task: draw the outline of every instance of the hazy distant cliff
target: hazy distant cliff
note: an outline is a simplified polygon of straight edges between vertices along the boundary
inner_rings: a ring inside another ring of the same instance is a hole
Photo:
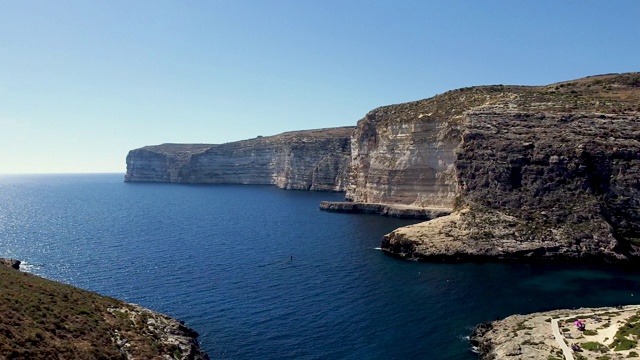
[[[126,181],[161,181],[197,183],[270,184],[289,189],[331,190],[346,191],[346,199],[354,204],[324,203],[322,208],[334,211],[377,212],[394,216],[419,215],[440,218],[396,230],[385,237],[382,246],[387,252],[407,258],[460,260],[482,258],[522,261],[561,260],[623,261],[640,258],[640,73],[628,73],[597,76],[544,86],[482,86],[453,90],[429,99],[377,108],[358,121],[357,127],[303,131],[218,145],[162,145],[133,150],[128,155]]]
[[[205,151],[215,145],[207,144],[161,144],[163,145],[149,146],[129,151],[126,159],[127,169],[125,176],[125,181],[130,182],[180,182],[180,171],[191,159],[193,155]]]
[[[263,137],[217,145],[209,145],[167,144],[155,146],[149,146],[131,151],[127,157],[127,172],[124,181],[149,181],[220,184],[272,184],[286,189],[344,191],[346,184],[350,153],[350,137],[355,127],[335,128],[289,132],[274,136]]]

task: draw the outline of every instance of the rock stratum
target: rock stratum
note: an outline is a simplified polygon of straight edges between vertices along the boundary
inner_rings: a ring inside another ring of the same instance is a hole
[[[334,128],[289,132],[277,135],[215,145],[197,144],[165,144],[145,147],[130,151],[127,157],[127,170],[125,182],[165,182],[211,184],[236,184],[275,185],[284,189],[330,191],[344,191],[348,174],[350,151],[350,137],[355,127]]]
[[[128,360],[145,359],[208,360],[208,355],[201,349],[197,340],[198,334],[179,321],[162,314],[131,304],[19,271],[20,261],[9,259],[0,259],[0,347],[0,359],[101,359]]]
[[[543,86],[482,86],[457,89],[423,100],[377,108],[371,111],[352,128],[316,130],[316,140],[297,140],[306,132],[297,132],[239,142],[175,151],[168,145],[133,150],[127,158],[127,181],[156,181],[247,184],[274,184],[282,188],[345,191],[347,204],[323,204],[326,211],[375,212],[388,215],[413,213],[430,221],[398,229],[384,237],[382,248],[393,255],[412,260],[460,261],[475,260],[525,261],[628,262],[640,258],[640,73],[626,73],[595,76]],[[328,141],[319,155],[312,151],[322,141]],[[415,208],[438,209],[431,212],[416,211]],[[286,144],[278,138],[285,135],[290,137]]]

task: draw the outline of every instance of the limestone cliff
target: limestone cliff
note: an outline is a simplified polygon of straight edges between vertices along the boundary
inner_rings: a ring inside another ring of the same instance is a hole
[[[130,182],[180,182],[180,169],[188,163],[193,155],[203,152],[215,145],[207,144],[162,144],[154,146],[148,146],[130,151],[126,157],[127,171],[125,175],[125,181]]]
[[[473,258],[534,261],[561,260],[624,261],[640,257],[640,73],[598,76],[541,87],[507,86],[486,86],[455,90],[429,99],[375,109],[359,122],[353,138],[350,183],[347,189],[347,199],[358,202],[395,203],[434,207],[451,207],[455,212],[450,215],[397,230],[386,236],[382,248],[405,258],[427,260],[432,259],[463,260]]]
[[[640,258],[640,73],[627,73],[596,76],[544,86],[481,86],[454,90],[425,100],[377,108],[369,113],[353,128],[326,129],[294,132],[219,145],[162,145],[134,150],[128,155],[126,181],[161,181],[191,183],[272,184],[288,189],[329,190],[346,191],[347,204],[325,203],[321,206],[329,211],[375,212],[391,216],[410,216],[436,219],[397,230],[384,237],[382,248],[392,254],[411,259],[430,260],[497,259],[519,261],[585,260],[606,262],[627,261]]]
[[[131,151],[127,157],[127,172],[124,181],[157,181],[187,183],[226,184],[272,184],[285,189],[343,191],[345,187],[350,155],[350,138],[354,127],[335,128],[289,132],[274,136],[263,137],[217,145],[179,145],[171,145],[149,146]]]
[[[359,121],[352,139],[352,162],[346,199],[353,202],[374,203],[396,203],[429,206],[451,207],[456,193],[456,183],[452,176],[453,164],[455,160],[454,152],[461,140],[461,125],[456,121],[442,121],[430,111],[421,111],[421,102],[416,102],[380,108],[372,111]]]

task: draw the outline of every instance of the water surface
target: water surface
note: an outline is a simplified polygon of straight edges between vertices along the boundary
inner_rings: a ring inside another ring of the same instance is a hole
[[[122,174],[13,176],[0,176],[0,256],[24,260],[27,271],[148,307],[184,320],[199,332],[203,347],[214,359],[474,359],[466,339],[476,323],[514,314],[563,308],[632,304],[640,293],[640,273],[605,267],[545,265],[462,264],[415,263],[394,259],[375,249],[386,232],[413,222],[370,215],[337,214],[317,210],[320,200],[341,201],[343,194],[279,190],[269,186],[195,185],[124,183]]]

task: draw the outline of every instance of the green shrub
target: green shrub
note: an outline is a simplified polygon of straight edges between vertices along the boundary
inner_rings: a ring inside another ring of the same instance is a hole
[[[615,352],[616,351],[623,351],[632,349],[636,347],[637,345],[637,341],[630,340],[625,338],[616,338],[610,346],[610,348],[613,348]]]
[[[598,342],[592,341],[590,342],[585,342],[580,344],[581,348],[591,351],[599,351],[606,346]]]

